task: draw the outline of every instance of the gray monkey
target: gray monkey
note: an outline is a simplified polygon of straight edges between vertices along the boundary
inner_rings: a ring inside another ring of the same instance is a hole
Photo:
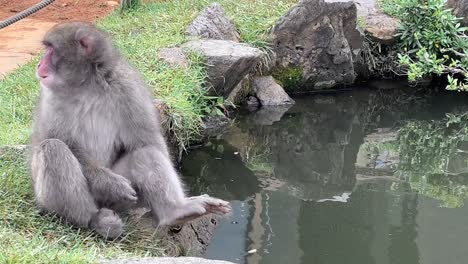
[[[117,212],[130,208],[139,202],[151,209],[151,215],[158,225],[180,224],[210,213],[222,215],[229,213],[231,209],[228,202],[206,195],[187,197],[183,185],[170,159],[167,145],[162,134],[159,114],[154,106],[150,92],[141,76],[114,47],[106,33],[97,29],[94,25],[82,22],[58,24],[47,32],[43,40],[46,50],[44,56],[37,66],[36,74],[41,86],[41,91],[33,122],[31,168],[33,187],[37,204],[41,209],[58,215],[80,227],[91,228],[104,237],[115,238],[124,233],[124,226]]]

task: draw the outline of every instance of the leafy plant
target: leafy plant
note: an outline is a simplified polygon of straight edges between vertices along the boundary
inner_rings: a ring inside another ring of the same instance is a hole
[[[384,0],[381,5],[385,12],[399,18],[401,23],[401,27],[398,34],[400,54],[399,57],[401,64],[407,67],[407,73],[410,81],[414,81],[430,74],[443,75],[448,75],[448,82],[447,89],[452,90],[468,90],[466,84],[467,71],[468,67],[468,38],[465,34],[468,28],[461,27],[458,18],[452,14],[451,10],[446,8],[444,0]]]

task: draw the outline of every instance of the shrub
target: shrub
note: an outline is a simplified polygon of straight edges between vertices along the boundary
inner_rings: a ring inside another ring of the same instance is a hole
[[[466,54],[468,50],[468,39],[464,33],[468,29],[460,26],[459,19],[452,14],[451,10],[446,8],[444,4],[445,0],[385,0],[381,5],[386,13],[398,17],[401,22],[401,27],[398,34],[399,40],[398,47],[400,51],[399,58],[401,64],[406,66],[409,80],[414,81],[430,74],[440,75],[444,74],[448,74],[448,82],[447,89],[452,90],[468,90],[467,80],[468,58]]]

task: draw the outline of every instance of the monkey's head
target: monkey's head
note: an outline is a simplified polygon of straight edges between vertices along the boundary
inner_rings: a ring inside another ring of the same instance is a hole
[[[83,22],[71,22],[57,25],[48,31],[42,41],[46,49],[45,54],[37,66],[36,74],[42,85],[52,90],[58,92],[71,89],[81,89],[87,81],[91,81],[98,73],[109,69],[109,64],[114,61],[115,51],[109,38],[101,31],[97,29],[94,25]]]

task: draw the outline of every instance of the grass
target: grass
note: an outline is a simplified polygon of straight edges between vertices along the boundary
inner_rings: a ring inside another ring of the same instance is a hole
[[[98,25],[112,35],[116,44],[142,74],[152,89],[155,96],[164,100],[169,120],[167,124],[179,143],[183,145],[198,137],[202,124],[202,118],[209,113],[213,103],[206,93],[203,83],[206,75],[203,59],[195,54],[190,54],[190,68],[178,68],[170,67],[157,59],[158,49],[177,46],[187,41],[185,30],[189,23],[207,6],[214,1],[202,0],[179,0],[172,1],[154,2],[122,12],[117,12],[99,21]],[[91,232],[74,228],[64,223],[55,217],[40,215],[33,204],[30,180],[23,156],[18,150],[10,149],[0,153],[0,263],[76,263],[91,262],[104,257],[153,256],[164,254],[153,234],[146,231],[134,229],[122,240],[111,242],[100,239]],[[0,145],[28,144],[31,129],[32,110],[38,96],[38,87],[34,74],[36,59],[0,80]],[[263,49],[267,49],[268,31],[277,19],[289,9],[297,1],[258,0],[260,1],[242,0],[235,1],[221,0],[219,2],[234,21],[240,32],[241,40]]]
[[[403,2],[402,0],[378,0],[378,4],[379,6],[387,15],[395,17],[399,17],[399,16]]]

